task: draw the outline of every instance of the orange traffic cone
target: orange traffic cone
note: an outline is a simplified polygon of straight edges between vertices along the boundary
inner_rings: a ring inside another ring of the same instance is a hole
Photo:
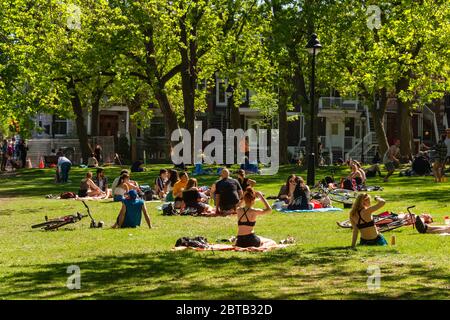
[[[44,169],[45,167],[44,162],[42,156],[40,159],[39,165],[39,169]]]

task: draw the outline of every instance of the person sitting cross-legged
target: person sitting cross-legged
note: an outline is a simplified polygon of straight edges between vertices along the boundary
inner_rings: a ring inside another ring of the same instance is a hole
[[[240,202],[242,198],[242,189],[238,181],[230,177],[230,173],[227,168],[223,168],[221,172],[221,180],[217,181],[213,190],[215,196],[216,210],[216,214],[232,214],[236,213],[236,208]]]
[[[134,228],[141,225],[142,213],[143,213],[148,226],[151,230],[152,226],[145,204],[144,200],[137,199],[138,195],[135,189],[128,191],[128,197],[123,200],[121,209],[115,225],[114,224],[113,228]]]
[[[243,196],[244,206],[236,209],[238,221],[238,234],[235,246],[244,248],[249,247],[259,247],[263,245],[273,245],[277,244],[273,240],[257,236],[254,231],[254,227],[256,223],[256,219],[258,215],[267,214],[273,212],[267,201],[264,197],[261,192],[255,191],[250,187],[248,187]],[[264,203],[264,209],[259,209],[253,208],[257,197]]]

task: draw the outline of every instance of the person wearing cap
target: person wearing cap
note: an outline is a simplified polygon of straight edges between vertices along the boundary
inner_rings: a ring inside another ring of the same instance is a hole
[[[146,222],[150,229],[152,228],[151,222],[144,201],[140,199],[137,199],[137,191],[132,189],[128,191],[128,196],[122,202],[122,207],[118,216],[117,221],[113,228],[134,228],[140,226],[143,212]]]

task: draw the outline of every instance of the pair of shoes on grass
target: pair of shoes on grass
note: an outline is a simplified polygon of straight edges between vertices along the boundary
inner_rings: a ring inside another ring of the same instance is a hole
[[[295,238],[291,236],[288,236],[288,238],[280,241],[280,244],[294,244],[295,242]]]
[[[422,220],[419,216],[415,216],[415,226],[419,233],[426,233],[427,229],[427,226]]]

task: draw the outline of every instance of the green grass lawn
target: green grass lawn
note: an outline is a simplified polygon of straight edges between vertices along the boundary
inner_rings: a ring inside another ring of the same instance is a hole
[[[137,229],[114,230],[110,228],[118,213],[121,204],[108,201],[90,201],[90,206],[95,219],[105,221],[107,227],[103,229],[89,229],[89,218],[60,231],[47,232],[31,229],[31,225],[43,221],[45,215],[54,217],[84,210],[83,205],[78,201],[45,199],[45,194],[58,194],[63,191],[77,191],[79,181],[88,169],[73,168],[67,185],[53,184],[53,170],[32,169],[18,172],[15,176],[0,176],[0,299],[261,299],[449,299],[450,279],[450,237],[418,234],[412,227],[404,227],[384,234],[386,238],[396,235],[397,245],[384,247],[361,247],[350,251],[351,231],[337,227],[335,221],[347,219],[348,212],[282,214],[277,212],[258,218],[256,233],[278,241],[292,235],[297,240],[297,244],[286,249],[265,253],[170,251],[179,237],[203,235],[211,242],[237,234],[236,217],[164,217],[156,208],[160,203],[147,203],[154,226],[151,231],[145,225]],[[442,224],[445,215],[450,215],[450,202],[449,183],[435,184],[432,177],[400,177],[396,175],[385,185],[380,178],[369,179],[369,185],[383,185],[384,191],[372,193],[382,195],[387,201],[386,209],[401,213],[410,205],[416,205],[416,213],[430,212],[437,223]],[[268,195],[276,195],[280,186],[290,172],[306,176],[305,172],[296,167],[285,166],[276,176],[256,176],[258,190]],[[67,269],[72,264],[81,268],[81,290],[70,290],[66,287]],[[379,290],[367,289],[367,268],[377,265],[381,271],[381,286]],[[133,178],[142,184],[152,184],[161,166],[149,166],[146,172],[133,174]],[[111,180],[118,174],[120,167],[107,167],[106,172]],[[215,177],[199,178],[200,185],[211,185]],[[319,170],[319,178],[329,174],[328,169]],[[343,169],[336,174],[342,175],[347,171]]]

